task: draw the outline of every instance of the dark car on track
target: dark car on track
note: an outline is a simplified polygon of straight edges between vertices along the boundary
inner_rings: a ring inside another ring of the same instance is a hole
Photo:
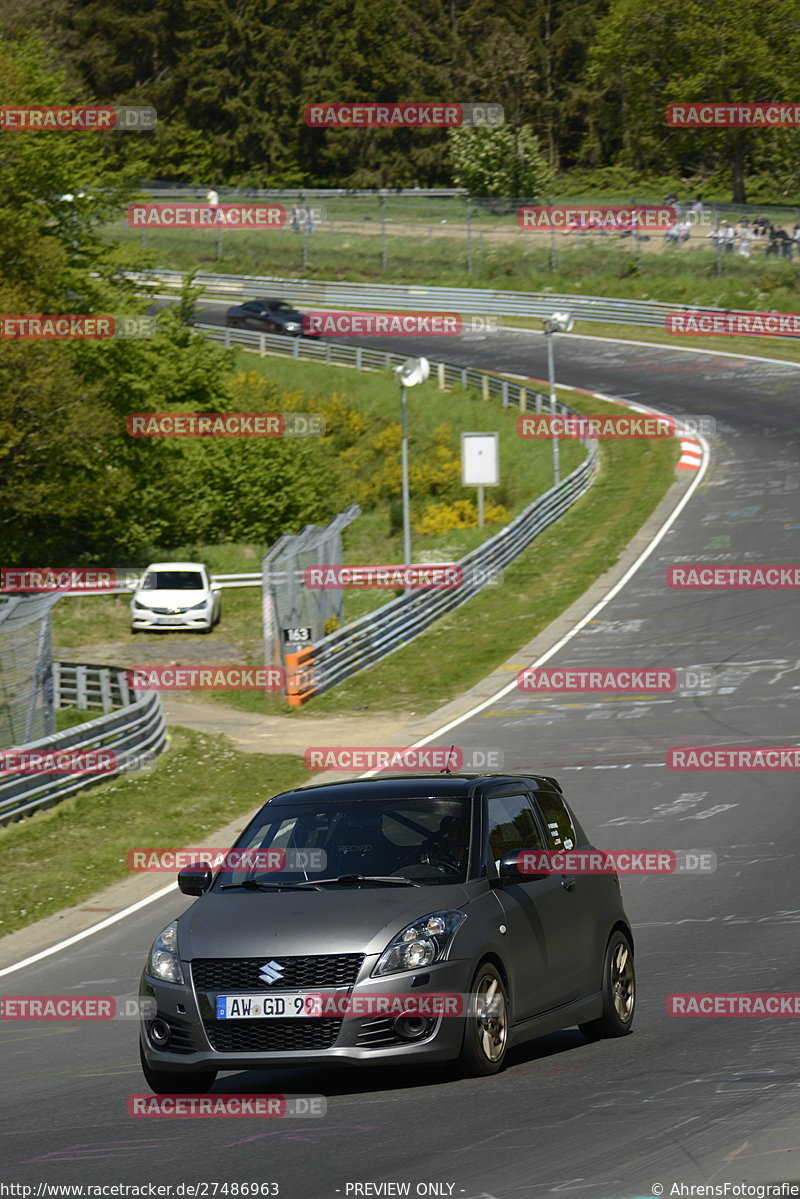
[[[279,298],[265,298],[251,300],[228,309],[226,313],[226,326],[244,328],[272,334],[284,334],[290,336],[303,336],[303,316],[288,302]]]
[[[220,867],[194,863],[179,872],[180,890],[199,899],[155,938],[142,978],[141,1060],[147,1084],[158,1093],[203,1092],[211,1087],[218,1071],[332,1064],[354,1065],[453,1062],[461,1075],[490,1075],[501,1069],[510,1047],[575,1024],[589,1038],[625,1035],[632,1026],[635,996],[632,935],[616,873],[558,872],[524,873],[537,850],[552,854],[593,849],[555,780],[544,776],[438,774],[371,778],[291,790],[268,800],[235,844],[251,858],[228,858]]]

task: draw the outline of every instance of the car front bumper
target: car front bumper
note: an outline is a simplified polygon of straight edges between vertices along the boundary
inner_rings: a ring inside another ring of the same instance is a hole
[[[327,1047],[297,1048],[215,1049],[213,1044],[224,1030],[220,1026],[241,1026],[245,1041],[248,1033],[242,1026],[259,1025],[258,1035],[265,1026],[310,1025],[320,1018],[312,1016],[294,1020],[255,1019],[246,1021],[213,1018],[217,992],[196,992],[192,984],[168,984],[143,975],[140,987],[141,998],[156,1001],[157,1015],[174,1029],[171,1048],[156,1048],[149,1035],[152,1019],[142,1021],[142,1046],[150,1068],[180,1072],[237,1070],[339,1063],[352,1066],[368,1066],[376,1062],[404,1064],[413,1061],[443,1062],[456,1058],[461,1050],[464,1030],[464,1016],[431,1016],[424,1035],[415,1040],[403,1040],[393,1031],[394,1016],[342,1016],[331,1021],[338,1026]],[[353,987],[305,989],[307,994],[336,992],[337,996],[463,995],[469,986],[471,962],[445,961],[427,969],[384,978],[361,978]],[[186,963],[183,976],[192,977]],[[284,1029],[276,1029],[279,1038]],[[411,985],[416,978],[421,985]],[[376,959],[369,961],[370,970]]]
[[[179,614],[157,614],[139,609],[131,612],[131,620],[132,628],[138,630],[178,630],[182,629],[197,630],[206,630],[212,627],[213,619],[213,611],[210,607],[204,610],[192,611]]]

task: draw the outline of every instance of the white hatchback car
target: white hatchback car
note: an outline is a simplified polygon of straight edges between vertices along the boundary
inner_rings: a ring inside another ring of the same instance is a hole
[[[221,613],[221,599],[219,585],[212,583],[207,570],[202,564],[186,562],[151,563],[138,583],[131,601],[132,631],[171,627],[209,632],[219,622]]]

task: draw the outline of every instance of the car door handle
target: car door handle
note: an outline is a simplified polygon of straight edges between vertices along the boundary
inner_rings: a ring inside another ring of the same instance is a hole
[[[576,883],[576,881],[574,877],[564,875],[561,879],[561,885],[566,891],[570,892],[574,890]]]

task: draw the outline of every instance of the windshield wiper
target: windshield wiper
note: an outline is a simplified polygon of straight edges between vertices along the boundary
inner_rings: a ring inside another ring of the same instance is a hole
[[[222,890],[236,888],[243,888],[249,890],[269,891],[271,890],[306,889],[308,884],[300,884],[273,882],[264,882],[253,879],[247,879],[240,882],[222,884],[218,890]]]
[[[422,885],[403,876],[366,876],[358,874],[350,874],[341,876],[304,882],[296,885],[303,888],[335,883],[346,886],[356,886],[366,883],[373,883],[381,885],[408,886],[418,887]]]

